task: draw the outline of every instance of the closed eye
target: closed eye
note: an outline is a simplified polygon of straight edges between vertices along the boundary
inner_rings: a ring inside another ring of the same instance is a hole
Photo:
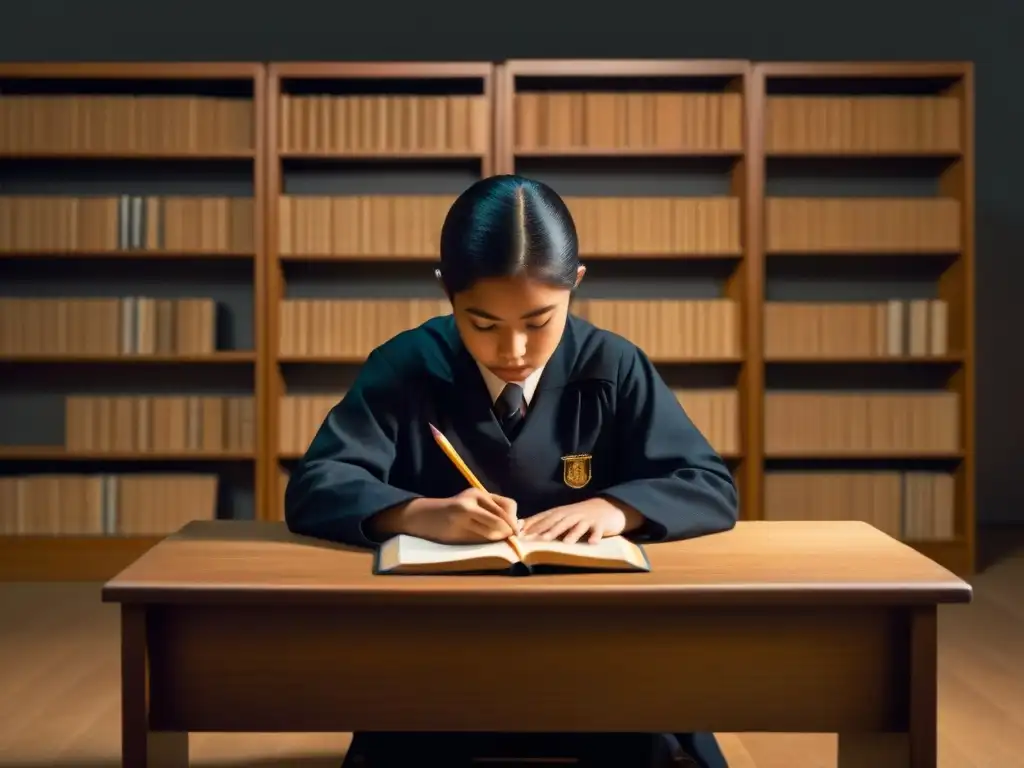
[[[543,328],[551,322],[553,315],[549,315],[547,319],[539,323],[527,323],[525,327],[529,330],[538,330]],[[492,324],[482,325],[476,322],[471,322],[474,329],[480,332],[487,332],[495,330],[497,328],[497,324]]]

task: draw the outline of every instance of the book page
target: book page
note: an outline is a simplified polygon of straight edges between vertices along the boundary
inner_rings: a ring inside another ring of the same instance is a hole
[[[536,562],[545,561],[545,554],[556,554],[558,562],[568,562],[576,559],[582,563],[595,562],[621,563],[646,570],[648,566],[640,548],[622,536],[604,538],[596,543],[567,543],[562,541],[538,542],[521,541],[520,545],[525,557],[532,560],[530,554],[536,554]]]
[[[395,537],[384,544],[381,549],[380,558],[381,567],[386,570],[399,566],[429,565],[439,563],[450,563],[482,559],[500,559],[512,563],[516,561],[516,556],[510,545],[505,541],[477,544],[455,545],[443,544],[403,534]]]

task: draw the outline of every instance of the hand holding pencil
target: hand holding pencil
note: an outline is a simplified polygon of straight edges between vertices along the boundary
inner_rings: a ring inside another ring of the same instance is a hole
[[[488,493],[486,489],[476,477],[443,434],[431,424],[430,428],[435,441],[448,458],[460,472],[472,488],[492,498],[497,503],[503,497],[495,497]],[[508,538],[510,544],[516,551],[517,555],[522,556],[519,546],[517,535],[521,526],[521,521],[514,517],[514,509],[513,511],[512,520],[508,521],[512,533]]]

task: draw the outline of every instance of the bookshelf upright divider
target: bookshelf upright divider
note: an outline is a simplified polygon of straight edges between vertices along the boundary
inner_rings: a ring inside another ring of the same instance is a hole
[[[262,66],[248,63],[128,64],[0,64],[0,300],[0,411],[6,428],[0,442],[0,580],[105,579],[190,518],[255,516],[262,505],[258,418],[261,413],[259,302],[262,286],[260,211]]]
[[[573,212],[581,242],[581,258],[589,271],[574,302],[575,313],[638,344],[651,357],[686,408],[692,420],[729,464],[741,492],[743,518],[757,517],[761,448],[749,423],[757,417],[760,394],[759,313],[752,300],[760,294],[760,271],[751,258],[750,206],[759,200],[757,165],[748,159],[752,118],[747,101],[751,67],[745,61],[572,60],[510,60],[499,68],[498,143],[504,168],[551,183]]]
[[[269,519],[281,519],[288,465],[302,455],[330,408],[336,403],[371,350],[392,336],[451,309],[434,275],[441,223],[455,197],[472,182],[494,172],[493,64],[468,63],[285,63],[269,65],[270,130],[267,211],[268,293],[268,442],[273,452],[273,475],[268,478]]]
[[[256,152],[254,168],[255,221],[254,232],[256,250],[255,257],[253,312],[255,367],[255,421],[256,425],[255,446],[256,452],[254,501],[254,517],[259,520],[273,519],[271,497],[271,482],[276,465],[269,441],[270,435],[268,420],[271,416],[270,401],[271,391],[269,387],[273,359],[269,353],[268,325],[271,315],[269,306],[271,293],[268,281],[270,273],[267,240],[269,194],[268,189],[270,109],[267,66],[260,64],[255,69],[254,96],[255,112],[254,143]]]
[[[746,155],[743,161],[743,181],[745,185],[744,236],[746,278],[744,300],[744,318],[746,364],[742,372],[746,393],[742,423],[749,454],[745,467],[746,503],[745,519],[756,520],[763,519],[764,499],[764,403],[765,381],[764,346],[764,309],[765,287],[764,230],[765,170],[763,137],[764,81],[756,76],[751,66],[746,77],[744,108]]]

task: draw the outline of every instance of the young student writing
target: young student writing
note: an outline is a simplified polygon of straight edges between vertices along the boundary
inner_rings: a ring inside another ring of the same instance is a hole
[[[292,532],[370,548],[400,533],[446,543],[498,541],[517,533],[521,539],[592,541],[615,535],[651,542],[688,538],[729,530],[738,518],[738,494],[726,465],[694,426],[643,351],[624,339],[569,314],[571,294],[584,277],[573,220],[563,201],[547,185],[517,176],[495,176],[475,183],[454,202],[441,232],[439,279],[454,308],[451,315],[435,318],[380,345],[369,356],[349,392],[329,413],[287,485],[285,517]],[[639,734],[543,735],[357,733],[350,754],[359,754],[369,767],[404,765],[435,756],[447,766],[467,764],[471,757],[572,755],[589,765],[650,766],[659,737]],[[700,767],[724,768],[725,762],[711,734],[677,734],[678,741]],[[471,487],[433,440],[431,423],[444,434],[490,494]]]

